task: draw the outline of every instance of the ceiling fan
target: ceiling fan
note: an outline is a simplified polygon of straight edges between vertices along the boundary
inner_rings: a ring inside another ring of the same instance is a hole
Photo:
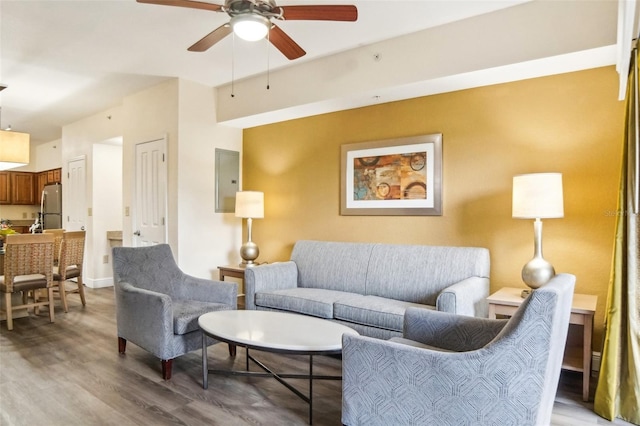
[[[231,18],[229,22],[222,25],[188,48],[189,51],[198,52],[205,51],[233,32],[240,37],[250,41],[260,40],[268,35],[269,41],[290,60],[296,59],[303,56],[307,53],[290,37],[271,20],[313,20],[336,21],[356,21],[358,13],[355,5],[307,5],[277,6],[274,0],[226,0],[224,5],[192,0],[136,0],[140,3],[173,6],[227,13]]]

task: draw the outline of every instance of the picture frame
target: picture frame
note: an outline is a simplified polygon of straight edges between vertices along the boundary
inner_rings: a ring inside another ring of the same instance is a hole
[[[442,216],[442,133],[436,133],[411,137],[347,144],[341,146],[341,188],[340,215],[373,215]]]

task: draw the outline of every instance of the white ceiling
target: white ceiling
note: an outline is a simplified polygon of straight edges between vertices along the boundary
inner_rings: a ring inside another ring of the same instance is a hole
[[[60,139],[62,126],[119,104],[124,96],[155,84],[167,78],[178,77],[214,87],[227,85],[233,77],[236,81],[264,73],[267,65],[263,59],[265,50],[269,48],[268,67],[274,71],[448,23],[518,5],[529,0],[475,0],[351,1],[278,1],[279,5],[304,4],[355,4],[359,11],[358,21],[353,23],[298,21],[278,23],[308,54],[297,61],[289,61],[265,41],[252,44],[228,37],[204,53],[187,52],[189,46],[228,20],[227,14],[199,10],[137,3],[133,0],[0,0],[0,83],[9,87],[0,93],[2,112],[0,126],[30,133],[35,144]]]

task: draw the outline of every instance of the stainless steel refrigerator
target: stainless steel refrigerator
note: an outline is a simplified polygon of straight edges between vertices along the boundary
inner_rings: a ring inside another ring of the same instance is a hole
[[[45,186],[42,192],[41,207],[41,217],[43,229],[58,229],[62,228],[62,191],[61,184],[50,184]]]

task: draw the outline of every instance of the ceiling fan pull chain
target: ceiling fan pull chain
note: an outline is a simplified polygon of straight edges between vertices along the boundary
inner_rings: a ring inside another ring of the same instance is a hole
[[[270,88],[270,57],[269,53],[270,51],[269,47],[270,43],[270,30],[267,34],[267,41],[266,45],[267,53],[267,90],[271,89]]]
[[[231,78],[232,76],[231,85],[231,98],[235,97],[234,90],[235,70],[235,41],[235,34],[232,33],[232,59]]]

